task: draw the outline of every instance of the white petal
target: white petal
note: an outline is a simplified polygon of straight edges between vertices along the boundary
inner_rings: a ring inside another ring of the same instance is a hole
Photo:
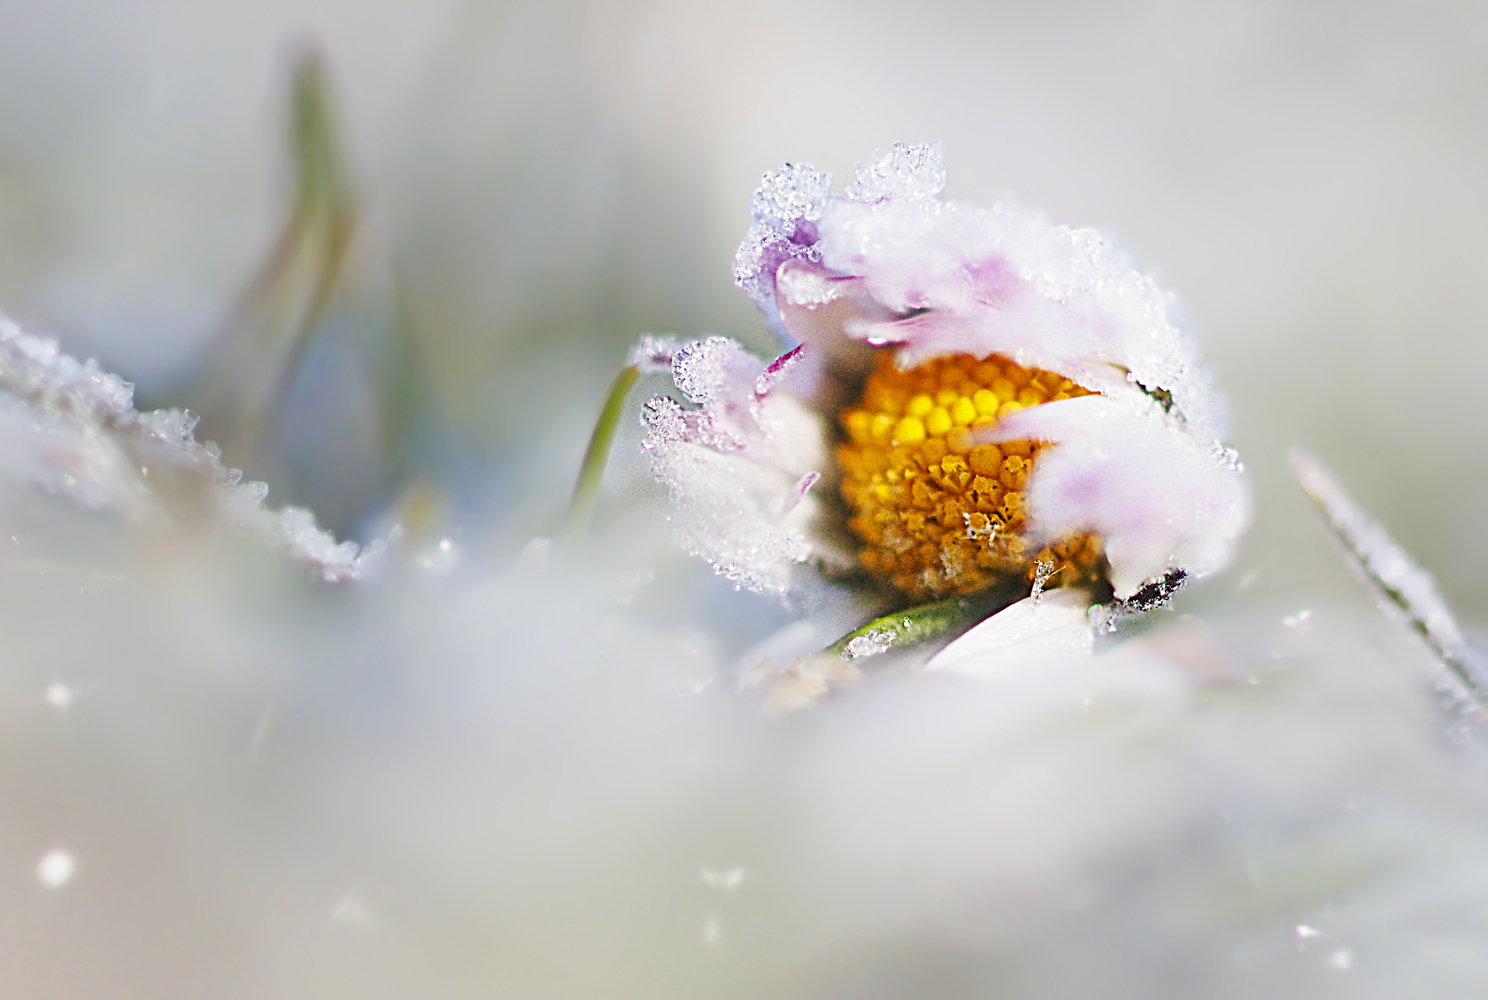
[[[988,678],[1016,671],[1029,664],[1089,657],[1093,652],[1094,636],[1089,617],[1089,596],[1084,590],[1071,587],[1047,592],[1018,602],[985,620],[951,643],[927,663],[925,669],[948,671],[968,676]]]

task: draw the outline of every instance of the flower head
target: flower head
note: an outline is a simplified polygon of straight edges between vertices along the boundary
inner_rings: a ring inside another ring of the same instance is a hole
[[[1248,496],[1234,452],[1221,444],[1222,413],[1190,339],[1172,320],[1173,300],[1098,232],[1059,226],[1012,207],[979,208],[940,200],[945,172],[938,145],[896,146],[889,155],[863,167],[840,197],[831,194],[831,177],[799,164],[766,176],[753,204],[755,221],[738,252],[735,277],[793,348],[771,365],[752,359],[735,343],[719,337],[655,354],[670,361],[676,383],[698,410],[659,396],[647,404],[647,450],[676,498],[685,541],[739,583],[761,590],[786,591],[801,563],[839,572],[851,565],[914,600],[969,593],[1014,576],[1038,586],[1103,581],[1123,600],[1150,586],[1222,568],[1248,519]]]

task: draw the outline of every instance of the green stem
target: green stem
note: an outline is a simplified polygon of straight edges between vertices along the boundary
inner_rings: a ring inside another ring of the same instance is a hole
[[[850,660],[877,653],[906,648],[940,638],[948,639],[1026,596],[1026,590],[1020,585],[1000,584],[974,594],[901,610],[878,618],[848,633],[828,647],[825,652]],[[854,646],[854,640],[865,640]]]
[[[596,505],[604,471],[618,425],[620,415],[629,392],[639,376],[638,366],[630,365],[621,369],[614,380],[590,438],[561,532],[566,539],[575,540],[583,538]]]

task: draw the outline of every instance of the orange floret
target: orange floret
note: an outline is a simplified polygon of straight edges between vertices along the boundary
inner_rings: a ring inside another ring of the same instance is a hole
[[[843,495],[851,511],[850,527],[864,544],[858,556],[864,568],[918,601],[971,593],[1013,576],[1031,582],[1044,575],[1048,588],[1092,580],[1099,574],[1101,547],[1097,536],[1082,533],[1032,553],[1025,539],[1027,511],[1023,492],[1045,443],[1024,440],[982,444],[975,431],[992,426],[1009,413],[1057,399],[1088,395],[1089,391],[1053,372],[1024,368],[1007,358],[958,355],[932,360],[907,371],[899,370],[886,350],[867,381],[861,399],[839,416],[846,438],[836,449]]]

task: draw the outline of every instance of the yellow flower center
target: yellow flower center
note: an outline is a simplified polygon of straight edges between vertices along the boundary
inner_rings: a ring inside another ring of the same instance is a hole
[[[1102,549],[1096,535],[1078,534],[1031,554],[1026,541],[1026,483],[1045,443],[1023,440],[979,444],[976,432],[1023,408],[1090,393],[1054,372],[1023,368],[1007,358],[959,355],[933,360],[908,371],[898,370],[890,352],[883,352],[859,402],[839,416],[847,438],[836,450],[844,497],[852,512],[850,526],[864,544],[858,558],[869,572],[918,600],[971,593],[1016,575],[1032,583],[1042,577],[1049,588],[1096,579]]]

